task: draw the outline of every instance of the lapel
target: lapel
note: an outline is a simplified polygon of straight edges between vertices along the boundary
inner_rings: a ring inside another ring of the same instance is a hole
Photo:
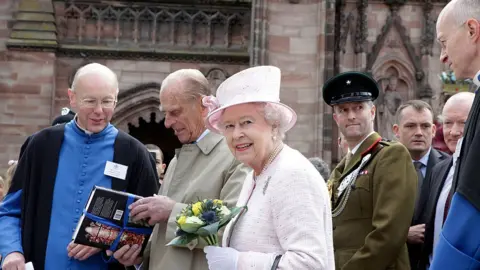
[[[427,164],[425,178],[423,179],[427,179],[430,175],[433,167],[438,163],[444,159],[444,155],[443,155],[438,151],[432,147]]]
[[[353,170],[354,170],[361,161],[364,153],[369,151],[372,146],[377,143],[377,141],[382,138],[381,137],[378,133],[375,132],[365,139],[365,140],[360,146],[351,158],[348,164],[345,164],[345,157],[339,165],[342,164],[343,169],[341,173],[340,179],[341,179],[347,175]]]
[[[114,149],[113,162],[124,165],[128,167],[126,176],[125,180],[113,177],[111,179],[112,189],[120,191],[126,191],[129,184],[129,180],[133,170],[137,167],[133,165],[134,161],[137,156],[137,153],[133,151],[130,141],[127,134],[122,131],[118,130],[118,133],[114,143]]]

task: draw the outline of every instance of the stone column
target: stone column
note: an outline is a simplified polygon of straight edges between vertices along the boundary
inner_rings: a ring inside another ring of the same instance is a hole
[[[55,78],[55,63],[56,57],[54,51],[57,45],[55,21],[51,1],[42,1],[28,0],[16,1],[1,1],[6,4],[5,8],[11,18],[8,25],[12,28],[7,30],[7,37],[1,41],[0,51],[4,56],[1,64],[2,68],[0,85],[0,99],[3,107],[0,113],[0,169],[5,168],[8,160],[18,158],[18,151],[25,138],[44,127],[49,126],[53,117],[52,107],[54,100]]]
[[[298,120],[296,125],[287,135],[286,143],[297,149],[307,156],[322,156],[323,146],[323,120],[322,116],[324,103],[321,96],[321,89],[324,80],[325,60],[325,20],[326,14],[325,10],[326,2],[321,0],[297,1],[284,1],[268,0],[265,4],[268,26],[266,30],[266,53],[267,63],[279,67],[282,71],[282,81],[281,100],[293,108],[298,113]]]

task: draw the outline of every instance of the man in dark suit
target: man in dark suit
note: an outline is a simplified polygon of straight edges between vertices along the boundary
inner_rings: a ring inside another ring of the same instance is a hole
[[[393,127],[393,131],[399,141],[408,149],[414,165],[416,169],[418,178],[418,184],[414,215],[407,239],[411,268],[415,270],[419,260],[423,242],[424,243],[425,221],[422,217],[428,198],[421,198],[420,195],[424,189],[428,194],[428,185],[424,184],[424,180],[430,176],[433,166],[439,162],[450,156],[432,148],[432,143],[436,130],[433,111],[429,104],[420,100],[410,100],[399,107],[396,114],[396,123]]]
[[[456,149],[457,143],[463,135],[464,130],[464,126],[474,99],[474,93],[464,92],[452,96],[446,103],[442,111],[443,131],[445,142],[451,152],[454,152],[453,157],[444,159],[433,167],[432,172],[425,180],[425,184],[428,188],[424,189],[420,195],[420,199],[427,202],[422,219],[426,221],[425,241],[421,254],[418,269],[426,269],[430,264],[437,240],[444,221],[444,214],[446,200],[450,191],[452,183],[454,168],[453,164],[456,160],[459,153]]]

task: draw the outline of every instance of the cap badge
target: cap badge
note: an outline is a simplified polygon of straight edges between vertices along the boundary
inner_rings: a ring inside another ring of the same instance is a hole
[[[347,85],[350,85],[351,83],[350,79],[349,81],[348,79],[346,82]]]
[[[64,107],[65,108],[62,108],[61,113],[62,117],[64,115],[67,115],[69,112],[70,111],[69,108]]]

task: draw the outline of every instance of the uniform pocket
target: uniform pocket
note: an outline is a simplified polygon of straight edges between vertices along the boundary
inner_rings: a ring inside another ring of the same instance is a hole
[[[373,197],[371,187],[371,179],[369,175],[361,175],[356,178],[353,192],[357,193],[358,199],[358,204],[361,218],[368,218],[372,217],[373,206],[372,205],[373,201]]]

